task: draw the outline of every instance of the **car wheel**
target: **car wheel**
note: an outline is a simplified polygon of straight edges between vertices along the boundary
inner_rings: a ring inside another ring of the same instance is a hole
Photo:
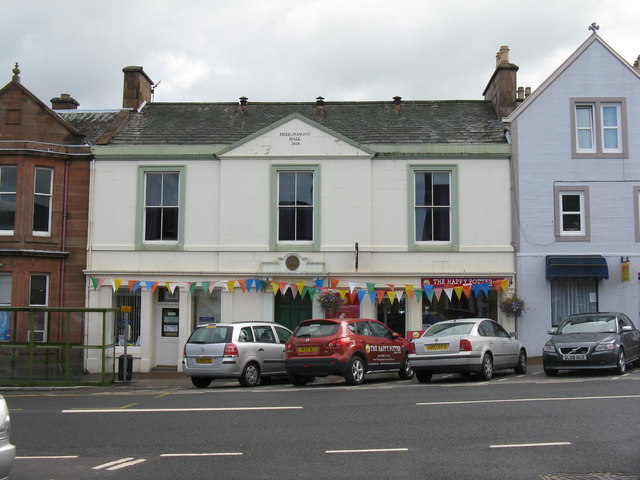
[[[625,373],[626,369],[626,361],[625,357],[624,352],[621,348],[618,353],[618,355],[616,365],[616,374],[621,375]]]
[[[297,386],[304,386],[312,379],[308,377],[307,377],[290,374],[289,375],[289,380],[292,385]]]
[[[416,370],[415,375],[417,379],[420,383],[426,383],[430,382],[432,377],[432,373],[431,372],[417,371]]]
[[[514,369],[516,374],[526,374],[527,368],[527,355],[525,350],[524,349],[519,352],[517,367],[516,365],[515,369]]]
[[[493,363],[492,358],[490,354],[486,353],[483,357],[482,362],[482,367],[480,372],[479,372],[481,379],[487,381],[491,379],[493,375]]]
[[[544,367],[544,372],[546,376],[553,377],[557,376],[559,372],[558,370],[553,370],[545,368]]]
[[[260,368],[256,363],[252,362],[245,366],[239,379],[239,383],[244,387],[252,387],[257,385],[259,381],[260,377]]]
[[[350,361],[347,371],[344,377],[347,383],[351,385],[358,385],[363,383],[365,375],[365,368],[363,360],[357,356],[353,356]]]
[[[408,356],[405,356],[402,363],[399,371],[399,375],[401,379],[406,380],[413,378],[414,374],[413,370],[408,360]]]
[[[193,377],[192,375],[191,380],[192,384],[197,388],[205,388],[209,386],[212,380],[211,378],[203,377]]]

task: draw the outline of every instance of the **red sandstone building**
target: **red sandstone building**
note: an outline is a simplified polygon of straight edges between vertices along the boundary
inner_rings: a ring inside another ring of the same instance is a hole
[[[88,142],[96,139],[106,126],[116,117],[118,112],[92,112],[75,115],[72,121],[65,120],[58,110],[75,110],[79,103],[66,94],[53,99],[51,109],[21,84],[17,63],[11,81],[0,90],[0,306],[85,307],[85,278],[86,252],[89,210],[89,188],[91,151]],[[57,343],[66,341],[81,342],[82,334],[81,320],[75,320],[70,329],[70,338],[65,338],[64,320],[61,315],[40,313],[35,316],[33,332],[35,342]],[[0,340],[28,341],[29,322],[6,315],[0,322]]]

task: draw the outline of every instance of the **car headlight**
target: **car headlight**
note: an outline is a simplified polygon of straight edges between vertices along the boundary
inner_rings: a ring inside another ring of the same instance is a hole
[[[552,344],[545,344],[543,348],[543,352],[550,352],[554,353],[556,350],[554,345]]]
[[[595,351],[608,351],[613,350],[617,347],[616,346],[614,342],[608,342],[604,343],[601,343],[597,345],[596,346]]]
[[[10,416],[11,415],[7,414],[4,419],[4,420],[0,426],[0,440],[2,440],[9,439],[10,433],[11,422],[10,421]]]

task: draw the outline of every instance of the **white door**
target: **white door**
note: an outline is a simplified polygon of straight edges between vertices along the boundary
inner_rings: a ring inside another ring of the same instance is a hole
[[[159,304],[158,309],[156,327],[156,366],[177,366],[179,349],[179,309],[175,304],[167,305]]]

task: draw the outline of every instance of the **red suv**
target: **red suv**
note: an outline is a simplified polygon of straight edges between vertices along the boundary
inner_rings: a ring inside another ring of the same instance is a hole
[[[408,361],[408,351],[410,342],[377,321],[368,319],[314,319],[301,322],[285,345],[285,368],[292,383],[297,386],[303,386],[317,376],[342,375],[348,384],[355,385],[363,383],[366,373],[397,371],[401,379],[412,379],[413,373]]]

